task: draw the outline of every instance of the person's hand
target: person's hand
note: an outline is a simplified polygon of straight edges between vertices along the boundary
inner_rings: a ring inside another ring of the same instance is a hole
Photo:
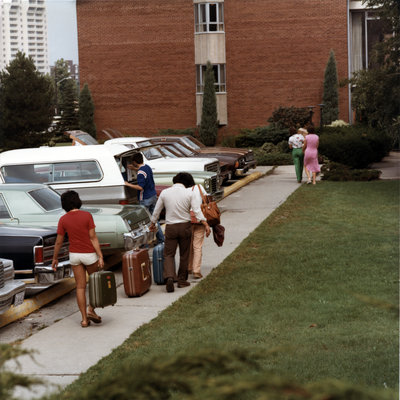
[[[206,231],[206,237],[208,237],[210,235],[211,231],[210,227],[207,222],[204,224]]]
[[[57,270],[58,262],[58,260],[53,258],[52,263],[52,268],[55,272]]]
[[[104,268],[104,261],[102,255],[100,258],[99,256],[98,263],[98,268],[101,270],[105,269]]]
[[[149,226],[149,230],[152,232],[155,232],[157,230],[156,226],[152,221]]]

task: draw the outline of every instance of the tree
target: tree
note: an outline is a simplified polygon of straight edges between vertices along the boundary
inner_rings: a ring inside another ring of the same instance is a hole
[[[94,106],[91,94],[87,84],[85,83],[83,88],[80,93],[79,102],[79,124],[80,130],[84,131],[88,133],[96,139],[96,126],[94,122]]]
[[[338,79],[336,61],[335,56],[333,50],[331,50],[328,62],[325,70],[324,79],[323,101],[324,107],[322,111],[322,118],[323,124],[327,125],[336,120],[338,120],[339,115],[338,100]]]
[[[78,102],[76,92],[76,83],[71,79],[63,81],[64,85],[62,100],[60,104],[61,118],[57,128],[56,136],[55,141],[61,141],[65,139],[63,135],[65,131],[74,130],[79,129],[78,106]]]
[[[0,74],[1,89],[0,106],[1,125],[3,133],[3,138],[2,145],[4,149],[10,149],[24,147],[35,147],[47,143],[50,137],[48,131],[53,115],[52,103],[53,91],[53,87],[50,78],[43,75],[36,68],[31,58],[27,58],[24,53],[18,52],[14,60]]]
[[[207,146],[214,146],[217,138],[218,128],[217,109],[216,104],[215,83],[213,66],[209,61],[207,63],[205,74],[204,88],[203,95],[202,114],[200,126],[199,131],[200,136],[200,140]]]
[[[55,94],[54,103],[57,116],[60,112],[60,106],[63,102],[64,93],[67,79],[68,80],[72,79],[69,72],[68,67],[68,63],[62,59],[57,60],[54,67],[54,71],[53,76],[54,82]],[[76,83],[75,88],[77,92]]]
[[[374,7],[374,12],[376,12],[382,24],[384,40],[374,47],[374,53],[371,68],[357,72],[350,81],[353,87],[352,96],[352,107],[356,112],[358,119],[372,127],[376,127],[381,129],[392,136],[394,146],[399,146],[400,126],[400,15],[400,2],[396,0],[365,0],[362,2],[370,8]]]

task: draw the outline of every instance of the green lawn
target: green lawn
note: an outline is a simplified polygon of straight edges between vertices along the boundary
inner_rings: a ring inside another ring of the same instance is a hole
[[[169,398],[171,392],[174,399],[235,399],[260,398],[271,390],[278,390],[277,399],[311,398],[310,393],[322,393],[333,385],[336,391],[348,393],[348,386],[359,386],[363,390],[380,390],[376,396],[335,397],[339,399],[395,398],[398,386],[399,204],[399,181],[378,181],[374,182],[323,182],[313,187],[304,185],[267,219],[217,268],[190,292],[132,335],[128,340],[67,388],[62,395],[69,399],[133,399]],[[310,383],[322,381],[322,386],[316,389]],[[326,383],[325,379],[334,379],[342,382]]]

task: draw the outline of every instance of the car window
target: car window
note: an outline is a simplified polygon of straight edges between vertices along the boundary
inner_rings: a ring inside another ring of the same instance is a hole
[[[56,210],[61,208],[61,198],[59,194],[49,188],[45,187],[45,188],[36,189],[28,192],[29,196],[33,198],[41,207],[47,211],[51,211]]]
[[[68,181],[96,181],[102,179],[102,172],[97,162],[95,161],[81,161],[79,162],[57,163],[54,164],[53,177],[53,182]]]
[[[186,145],[195,150],[201,150],[201,147],[193,141],[190,139],[186,137],[182,137],[181,139]]]
[[[161,153],[162,153],[164,157],[173,158],[177,158],[178,156],[171,151],[166,147],[165,146],[161,146],[159,149]]]
[[[49,164],[36,166],[32,164],[27,164],[25,165],[17,165],[3,166],[1,169],[2,174],[6,183],[43,183],[48,182],[49,177],[51,168]]]
[[[10,214],[8,209],[5,203],[5,201],[2,195],[0,195],[0,218],[2,219],[11,218],[11,214]]]
[[[163,156],[157,148],[151,147],[152,148],[142,149],[143,156],[144,155],[147,160],[151,160],[156,159],[164,157]]]
[[[181,144],[177,142],[174,142],[174,146],[178,148],[184,155],[188,156],[192,156],[194,153],[190,150]]]

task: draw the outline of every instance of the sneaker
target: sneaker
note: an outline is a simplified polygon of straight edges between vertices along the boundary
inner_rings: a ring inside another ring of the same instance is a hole
[[[182,288],[185,287],[190,286],[190,282],[186,281],[178,281],[178,285],[177,283],[178,288]]]
[[[166,289],[168,293],[174,292],[174,283],[173,278],[168,278],[166,282]]]

